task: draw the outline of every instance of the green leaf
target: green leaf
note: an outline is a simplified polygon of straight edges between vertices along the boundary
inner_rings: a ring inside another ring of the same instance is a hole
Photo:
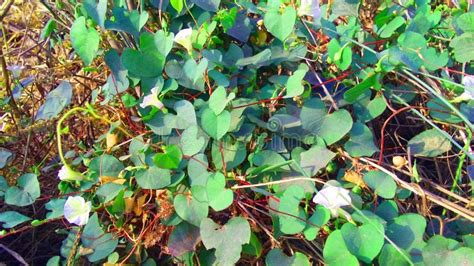
[[[440,235],[436,235],[429,239],[427,245],[422,249],[423,262],[427,265],[468,265],[473,262],[474,254],[474,249],[466,247],[461,247],[458,242],[452,239],[446,238]]]
[[[219,86],[212,94],[209,99],[209,108],[216,114],[214,115],[219,115],[224,110],[227,105],[235,96],[232,92],[228,99],[227,94],[227,93],[224,87]]]
[[[450,43],[450,47],[453,48],[454,56],[455,60],[461,63],[465,63],[474,60],[474,51],[471,46],[474,41],[474,32],[468,32],[463,34],[452,39]]]
[[[101,186],[97,189],[96,194],[100,198],[102,203],[106,203],[114,199],[124,187],[123,185],[118,184],[111,182],[110,182]]]
[[[220,211],[225,209],[231,205],[233,201],[233,194],[232,190],[225,188],[226,184],[225,177],[222,173],[216,172],[208,177],[206,188],[209,205],[216,211]]]
[[[197,227],[185,222],[182,222],[175,227],[168,240],[167,246],[171,254],[176,257],[180,257],[187,252],[194,251],[197,244],[201,241],[200,236],[199,227]]]
[[[387,221],[392,221],[399,215],[398,211],[399,213],[398,207],[396,202],[392,200],[385,200],[387,201],[383,201],[379,206],[378,204],[375,214],[380,217]]]
[[[343,238],[341,230],[335,230],[330,234],[325,243],[323,251],[323,255],[325,262],[330,266],[334,265],[335,266],[339,265],[352,266],[358,266],[359,263],[356,257],[350,253]]]
[[[6,204],[13,205],[23,207],[33,204],[40,195],[40,185],[36,175],[31,173],[21,175],[18,179],[16,186],[9,187],[4,196]]]
[[[350,46],[346,45],[336,53],[334,59],[335,63],[341,71],[343,71],[350,67],[350,66],[352,62],[352,50]]]
[[[0,197],[4,197],[5,192],[8,190],[9,186],[7,180],[2,176],[0,176]]]
[[[456,21],[456,26],[464,32],[474,32],[474,12],[468,12],[466,13],[465,13],[456,18],[455,23]]]
[[[350,223],[346,223],[342,226],[341,230],[342,236],[344,240],[349,251],[362,261],[366,263],[371,263],[374,258],[378,255],[384,244],[384,227],[379,223],[372,219],[371,223],[367,223],[359,227],[357,227]]]
[[[385,173],[381,171],[370,171],[363,175],[364,180],[369,187],[374,190],[375,194],[384,198],[389,199],[393,198],[395,195],[397,187],[395,182],[390,176]]]
[[[224,159],[226,167],[226,170],[230,170],[238,166],[245,161],[247,153],[247,149],[245,143],[237,140],[234,144],[232,138],[226,136],[222,142],[222,154],[220,149],[218,141],[213,141],[211,150],[212,160],[216,169],[223,169],[224,165],[222,160]]]
[[[104,23],[106,18],[107,4],[107,0],[99,0],[97,4],[97,0],[84,0],[83,3],[84,7],[87,12],[88,16],[92,18],[96,24],[97,23],[100,27],[104,28]]]
[[[331,217],[331,215],[330,211],[323,206],[321,205],[317,205],[313,214],[308,220],[306,227],[303,232],[306,239],[310,241],[312,241],[316,238],[318,233],[319,233],[321,227],[327,223]]]
[[[345,150],[352,156],[355,157],[368,156],[372,156],[378,149],[374,143],[374,138],[372,133],[370,129],[363,123],[355,122],[350,132],[350,139],[344,145]]]
[[[296,11],[292,6],[287,6],[281,14],[278,8],[272,8],[267,11],[264,16],[264,24],[268,31],[274,36],[281,41],[284,42],[293,31],[297,15]]]
[[[206,142],[205,138],[200,134],[199,129],[196,125],[193,125],[185,129],[181,135],[180,142],[181,148],[185,156],[190,156],[194,155],[200,151],[205,146]]]
[[[229,112],[225,110],[218,115],[217,115],[209,108],[205,108],[201,116],[201,124],[203,129],[208,135],[217,140],[221,139],[228,131],[230,127],[231,120],[231,116]]]
[[[113,12],[114,20],[112,21],[106,21],[105,24],[106,29],[116,30],[119,31],[123,31],[132,34],[136,41],[139,39],[140,31],[146,23],[148,19],[148,13],[146,12],[139,13],[139,11],[135,10],[129,11],[123,8],[115,7],[112,12]]]
[[[149,33],[144,33],[140,35],[140,50],[136,50],[129,48],[125,49],[121,56],[122,63],[129,72],[138,77],[143,78],[151,78],[160,76],[164,67],[165,62],[165,58],[156,45],[155,40],[153,35]]]
[[[203,9],[207,11],[216,12],[218,11],[219,5],[221,1],[222,0],[192,0],[196,5]]]
[[[252,56],[243,58],[239,58],[236,62],[236,66],[241,67],[251,65],[258,67],[267,63],[270,59],[272,55],[272,51],[270,49],[266,49]]]
[[[192,186],[192,195],[188,196],[181,194],[176,195],[173,202],[175,210],[179,217],[188,222],[196,226],[200,226],[202,220],[208,216],[208,208],[207,193],[205,187],[199,186]]]
[[[86,248],[94,250],[92,253],[87,255],[90,262],[95,262],[105,258],[114,251],[117,246],[119,238],[110,233],[106,233],[101,227],[99,221],[97,213],[94,213],[90,218],[83,231],[81,237],[82,245]]]
[[[0,223],[3,223],[2,227],[7,229],[15,227],[15,226],[30,220],[32,219],[19,213],[15,211],[6,211],[0,213]]]
[[[72,46],[77,53],[80,57],[86,66],[90,64],[93,60],[97,53],[99,48],[100,36],[94,28],[86,28],[86,21],[85,17],[80,17],[75,20],[72,26],[70,31],[70,35]]]
[[[432,118],[441,121],[455,124],[463,121],[461,118],[454,114],[452,112],[440,99],[436,98],[434,98],[429,101],[426,105],[429,109],[429,113]]]
[[[401,16],[396,16],[396,17],[389,22],[389,23],[382,26],[378,32],[379,36],[382,38],[387,38],[391,37],[394,32],[403,25],[405,24],[405,19]]]
[[[64,205],[66,201],[66,199],[52,199],[45,205],[46,209],[50,211],[46,215],[46,219],[52,219],[57,218],[63,216],[64,212]]]
[[[350,103],[352,103],[356,101],[358,97],[365,93],[368,90],[372,87],[377,88],[381,85],[380,84],[378,80],[379,76],[378,74],[373,74],[365,79],[354,87],[350,89],[344,93],[344,99]]]
[[[353,106],[357,119],[361,122],[365,123],[370,121],[376,118],[382,114],[386,109],[387,105],[386,104],[385,97],[382,95],[376,95],[371,101],[369,97],[370,93],[369,92],[367,97],[363,96],[356,101]]]
[[[317,145],[313,145],[310,149],[301,153],[299,158],[300,166],[303,171],[302,174],[308,177],[311,177],[317,174],[319,170],[323,168],[334,158],[336,154],[326,148],[322,146]]]
[[[254,232],[251,232],[251,235],[250,240],[248,244],[244,244],[242,248],[242,252],[245,254],[257,257],[258,258],[261,256],[263,248],[261,243],[260,241]]]
[[[269,251],[265,260],[265,264],[268,266],[273,266],[277,265],[282,266],[307,266],[311,265],[309,261],[307,256],[302,253],[298,252],[295,252],[293,256],[288,256],[280,249],[276,248]]]
[[[148,146],[144,141],[142,136],[137,136],[131,140],[129,147],[130,160],[134,163],[135,166],[141,166],[145,164],[145,160],[146,156],[145,157],[145,152]]]
[[[89,170],[96,173],[99,176],[118,177],[121,171],[125,168],[122,162],[118,160],[118,159],[111,155],[105,154],[101,155],[101,156],[94,158],[91,162],[89,166]]]
[[[55,20],[52,17],[46,24],[43,28],[43,29],[40,36],[40,40],[44,40],[52,35],[53,32],[57,29],[57,25]]]
[[[393,241],[397,246],[410,252],[412,249],[419,250],[424,246],[423,237],[426,227],[426,221],[424,217],[418,214],[408,213],[409,214],[404,214],[394,219],[394,222],[388,225],[386,232],[387,237]]]
[[[341,109],[330,114],[328,114],[324,104],[319,98],[313,98],[308,101],[306,101],[301,111],[300,117],[303,128],[311,132],[311,133],[324,139],[327,145],[331,145],[338,141],[343,137],[351,130],[353,122],[350,114],[346,109]]]
[[[392,245],[387,243],[384,246],[378,259],[379,265],[385,266],[383,265],[398,266],[404,266],[413,265],[413,264],[410,259],[410,261],[409,261],[402,256],[401,252],[404,253],[407,258],[409,258],[409,256],[406,252],[402,250],[398,250]]]
[[[359,6],[360,1],[356,0],[337,0],[339,1],[334,1],[332,5],[331,4],[332,9],[332,13],[334,17],[343,16],[352,16],[356,17],[358,16],[358,12]]]
[[[298,70],[295,71],[292,76],[289,77],[287,82],[286,85],[286,91],[287,89],[286,97],[292,97],[301,95],[304,92],[303,79],[309,69],[307,65],[303,63],[299,65]]]
[[[54,90],[50,91],[46,97],[46,100],[44,104],[40,106],[36,115],[35,120],[50,120],[58,116],[64,108],[70,104],[73,92],[72,87],[70,83],[66,81],[62,81]]]
[[[301,232],[306,226],[306,219],[307,219],[305,211],[299,205],[301,200],[305,195],[303,187],[296,185],[292,185],[285,190],[283,194],[280,198],[280,203],[278,209],[279,225],[280,231],[286,234],[295,234]]]
[[[416,136],[409,140],[408,145],[409,150],[410,148],[410,153],[415,156],[434,157],[438,156],[451,150],[451,141],[447,138],[436,129],[430,129],[425,131],[424,131]]]
[[[173,8],[178,12],[176,13],[180,13],[182,11],[184,4],[183,5],[184,1],[185,0],[170,0],[170,3]]]
[[[181,162],[183,154],[182,154],[181,150],[178,145],[172,144],[174,145],[170,145],[163,148],[164,152],[162,153],[158,153],[153,157],[154,164],[160,168],[167,169],[173,169],[178,168]]]
[[[216,264],[221,265],[231,265],[237,262],[240,258],[240,252],[241,254],[243,244],[249,243],[251,234],[249,223],[242,217],[234,217],[228,221],[225,225],[219,225],[209,218],[205,218],[200,225],[200,232],[203,243],[206,249],[215,249]]]

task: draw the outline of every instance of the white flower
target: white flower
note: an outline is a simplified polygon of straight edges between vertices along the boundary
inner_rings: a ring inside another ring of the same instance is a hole
[[[193,32],[191,28],[186,28],[188,29],[183,29],[178,32],[174,38],[174,42],[178,43],[179,44],[188,50],[188,53],[191,53],[193,49],[192,44],[192,32]]]
[[[143,101],[140,105],[141,108],[145,108],[149,106],[154,106],[159,109],[161,110],[164,107],[163,103],[159,100],[158,95],[159,93],[158,88],[154,87],[156,88],[151,89],[151,94],[148,95],[144,97]]]
[[[18,79],[20,76],[21,72],[23,68],[22,66],[16,65],[10,65],[12,66],[8,66],[7,69],[11,72],[12,72],[13,77],[16,79]]]
[[[313,199],[313,202],[323,205],[326,208],[330,210],[333,216],[338,216],[338,209],[343,206],[351,205],[351,199],[349,195],[349,191],[343,188],[331,185],[327,185],[321,190],[317,193]]]
[[[68,166],[64,164],[58,173],[58,176],[60,180],[67,181],[80,181],[84,179],[84,176],[80,173],[73,170]]]
[[[470,100],[474,99],[474,76],[465,76],[463,79],[463,83],[465,87],[465,91],[463,92],[462,96],[468,100]]]
[[[66,220],[73,224],[80,226],[87,224],[89,218],[89,214],[91,210],[91,202],[86,202],[85,199],[80,196],[70,196],[66,201],[64,207],[64,216]]]
[[[321,12],[319,4],[319,0],[301,0],[299,9],[298,10],[298,16],[302,16],[304,15],[309,16],[313,16],[314,20],[317,20],[320,16]]]

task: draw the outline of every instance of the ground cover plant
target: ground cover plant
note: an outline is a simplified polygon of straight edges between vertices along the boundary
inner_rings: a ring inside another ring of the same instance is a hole
[[[19,1],[7,0],[0,6],[1,32],[1,75],[0,222],[0,262],[9,265],[170,265],[474,265],[473,161],[472,140],[474,114],[474,13],[468,1],[438,1],[270,0],[266,1],[184,0],[105,0]]]

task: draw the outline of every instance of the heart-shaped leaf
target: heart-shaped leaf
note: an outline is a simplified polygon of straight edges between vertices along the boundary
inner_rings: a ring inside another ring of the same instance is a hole
[[[78,17],[75,21],[71,28],[70,34],[71,40],[72,45],[74,49],[83,61],[85,65],[89,65],[93,60],[97,53],[99,47],[100,37],[96,30],[93,28],[87,28],[86,23],[85,17]]]
[[[208,216],[209,207],[207,199],[207,193],[205,187],[199,186],[193,186],[191,192],[192,190],[192,195],[188,195],[180,194],[176,195],[173,202],[174,208],[179,217],[188,222],[196,226],[200,226],[202,220]]]
[[[279,224],[281,232],[288,234],[295,234],[301,232],[306,226],[306,214],[304,210],[299,206],[301,200],[305,195],[303,187],[296,185],[292,185],[286,189],[280,199],[280,203],[278,209],[279,213],[283,214],[278,216],[279,220]]]
[[[325,261],[328,265],[341,265],[354,266],[358,266],[359,264],[357,257],[350,253],[342,235],[341,230],[336,230],[331,233],[327,239],[323,250],[323,254]]]
[[[226,184],[225,177],[222,173],[218,172],[209,176],[206,187],[209,204],[215,211],[220,211],[225,209],[231,205],[233,201],[233,194],[232,190],[224,188]]]
[[[182,154],[181,150],[178,145],[172,144],[174,145],[170,145],[163,148],[164,152],[162,153],[158,153],[154,156],[153,160],[155,165],[160,168],[167,169],[173,169],[178,168],[179,165],[182,159]]]
[[[408,147],[412,155],[418,156],[431,157],[435,157],[451,150],[451,143],[449,139],[442,134],[436,129],[430,129],[421,133],[410,139],[408,143]]]
[[[139,186],[144,189],[159,189],[170,185],[171,181],[171,176],[169,170],[159,168],[155,166],[152,166],[147,169],[137,171],[135,177]]]
[[[148,12],[143,12],[141,13],[137,10],[129,11],[123,8],[114,7],[112,12],[115,19],[112,21],[109,20],[105,22],[105,27],[112,30],[123,31],[132,34],[136,41],[139,37],[141,28],[146,24],[148,18]]]
[[[243,217],[235,217],[231,219],[223,226],[217,224],[212,220],[208,218],[204,218],[200,226],[200,232],[204,246],[208,249],[215,249],[216,264],[221,265],[234,265],[239,259],[243,244],[249,243],[251,233],[249,224]]]
[[[84,247],[92,250],[92,253],[88,254],[87,256],[90,262],[95,262],[105,258],[114,251],[117,246],[119,239],[111,233],[105,233],[100,224],[97,213],[94,213],[90,218],[83,231],[81,235],[81,240]]]
[[[229,112],[225,110],[218,115],[215,114],[210,108],[206,108],[203,112],[201,116],[201,125],[203,129],[208,135],[217,140],[221,139],[228,131],[230,127],[231,120],[231,116]]]
[[[293,74],[293,75],[289,77],[287,82],[286,84],[287,92],[286,97],[292,97],[301,95],[304,92],[303,79],[306,74],[308,70],[308,66],[305,64],[300,64],[298,68]]]
[[[270,251],[267,255],[265,260],[265,264],[268,266],[278,265],[285,266],[308,266],[311,264],[310,263],[307,256],[302,253],[298,252],[295,252],[293,256],[288,256],[280,249],[276,248],[271,250]]]
[[[36,175],[31,173],[27,174],[23,174],[18,178],[16,186],[9,187],[4,196],[6,204],[18,206],[22,207],[30,205],[34,203],[36,199],[40,196],[40,186]]]
[[[214,111],[215,114],[218,115],[223,111],[229,102],[235,98],[235,93],[231,93],[227,98],[227,93],[225,89],[225,88],[220,86],[214,91],[210,97],[209,102],[209,108]]]
[[[315,145],[307,151],[301,152],[299,159],[301,169],[303,174],[308,177],[311,177],[317,174],[319,170],[323,168],[334,158],[336,154],[324,147],[319,145]]]
[[[144,33],[140,35],[140,50],[136,50],[129,48],[125,49],[121,57],[122,63],[129,72],[138,77],[145,78],[150,78],[160,76],[164,67],[165,59],[159,50],[155,43],[154,36],[149,33]]]
[[[264,19],[264,24],[268,31],[277,38],[281,41],[284,42],[293,31],[297,15],[296,10],[291,6],[287,6],[281,14],[278,8],[272,8],[268,10],[265,14]]]
[[[365,124],[357,122],[353,124],[353,126],[350,132],[350,137],[349,141],[345,143],[344,148],[351,156],[355,157],[368,156],[372,156],[378,149],[374,143],[373,135],[371,131]]]
[[[48,93],[45,103],[39,108],[35,118],[35,120],[49,120],[58,116],[58,115],[65,107],[69,105],[72,97],[72,87],[70,83],[66,81],[62,81],[56,88]]]
[[[106,16],[107,6],[107,0],[99,0],[97,4],[97,0],[83,0],[83,5],[88,14],[94,21],[96,23],[101,27],[104,28],[104,24]]]
[[[390,199],[394,197],[396,192],[397,187],[395,181],[388,175],[381,171],[368,171],[364,176],[364,181],[370,188],[374,190],[375,194],[387,199]]]
[[[351,130],[353,122],[350,114],[346,109],[341,109],[331,114],[327,114],[326,108],[323,102],[320,99],[314,98],[305,103],[301,111],[300,117],[303,128],[311,132],[311,133],[324,139],[327,145],[331,145],[339,140],[347,134]]]
[[[15,211],[7,211],[5,212],[0,213],[0,223],[2,228],[9,229],[15,227],[15,226],[30,220],[32,219],[19,213]]]
[[[194,125],[184,130],[182,134],[181,133],[180,143],[183,154],[187,156],[191,156],[197,153],[203,148],[206,143],[206,141],[204,137],[200,135],[198,127]]]
[[[350,223],[345,223],[341,229],[342,236],[344,240],[349,251],[362,261],[366,263],[370,263],[380,252],[384,243],[384,227],[373,219],[371,223],[367,223],[359,227],[357,227]]]

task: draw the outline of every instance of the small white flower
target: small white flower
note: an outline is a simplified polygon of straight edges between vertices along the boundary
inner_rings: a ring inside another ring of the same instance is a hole
[[[193,32],[191,28],[187,28],[179,31],[174,38],[174,42],[178,43],[179,44],[188,50],[188,53],[191,53],[193,51],[192,42],[192,32]]]
[[[321,11],[320,8],[319,4],[319,0],[301,0],[300,5],[300,7],[298,9],[298,16],[302,16],[304,15],[309,16],[313,16],[314,20],[317,20],[320,16]]]
[[[84,179],[84,176],[80,173],[73,170],[68,166],[64,165],[60,170],[58,173],[58,176],[60,180],[65,181],[80,181]]]
[[[463,84],[465,87],[465,89],[462,95],[461,95],[463,99],[470,100],[474,99],[474,76],[472,76],[468,75],[470,76],[465,76],[463,79]]]
[[[159,109],[163,109],[164,106],[162,102],[159,100],[158,95],[159,94],[158,87],[157,89],[156,87],[151,90],[151,94],[148,95],[144,97],[143,101],[140,105],[141,108],[145,108],[149,106],[154,106]]]
[[[343,188],[331,185],[327,185],[321,190],[317,193],[313,199],[313,202],[323,205],[326,208],[330,210],[333,216],[338,216],[338,209],[344,206],[351,205],[351,199],[349,195],[349,191]]]
[[[12,66],[8,66],[7,69],[11,72],[12,72],[13,77],[16,79],[18,79],[20,76],[21,72],[23,68],[22,66],[16,65],[10,65]]]
[[[89,214],[91,210],[91,202],[86,202],[84,198],[80,196],[70,196],[66,201],[64,207],[64,216],[66,220],[73,224],[80,226],[87,224],[89,218]]]

